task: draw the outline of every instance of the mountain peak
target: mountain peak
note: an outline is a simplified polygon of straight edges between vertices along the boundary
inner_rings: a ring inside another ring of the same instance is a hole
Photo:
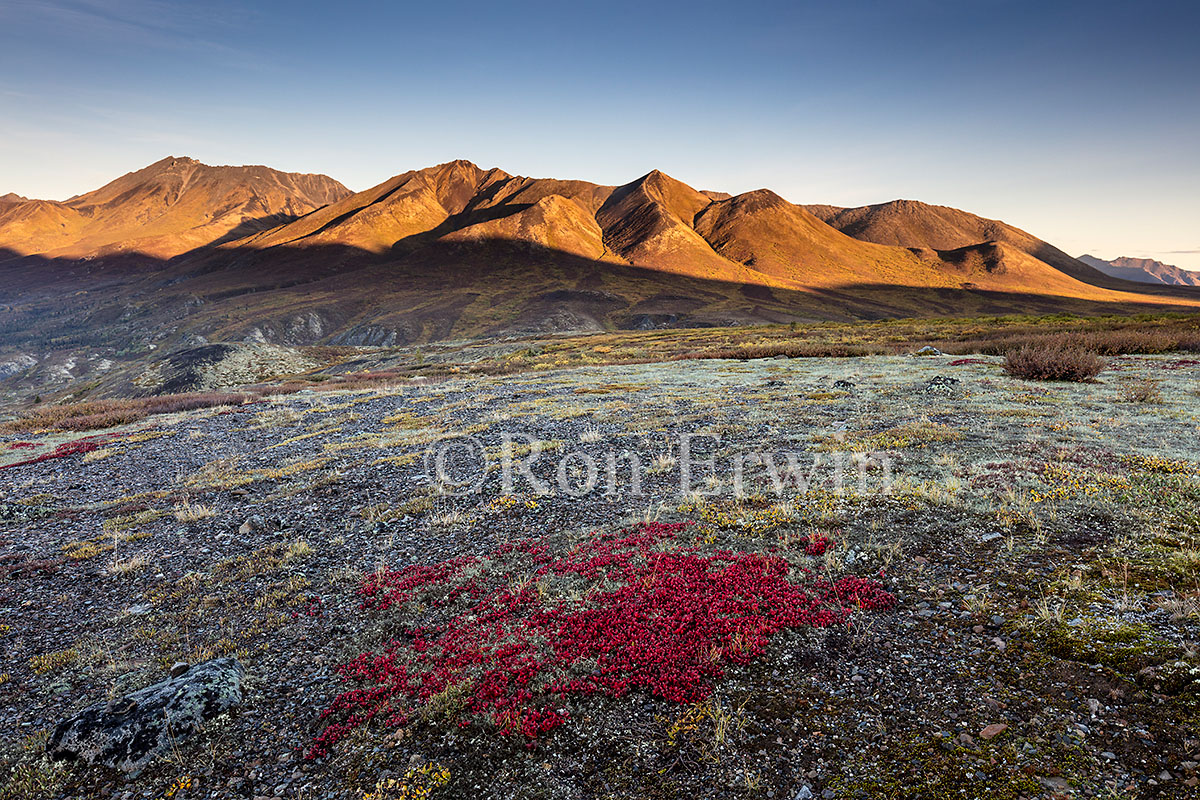
[[[435,166],[429,169],[436,170],[446,168],[451,168],[455,167],[483,171],[477,164],[467,159],[455,159]]]
[[[55,209],[26,209],[17,227],[17,216],[0,222],[0,240],[12,242],[11,248],[22,254],[45,253],[68,257],[105,255],[120,252],[132,252],[165,259],[234,235],[240,238],[256,230],[299,217],[350,194],[344,186],[327,176],[284,173],[261,166],[211,167],[189,157],[168,156],[137,171],[131,172],[93,191],[54,204]]]
[[[204,167],[208,166],[193,158],[185,156],[167,156],[139,170],[128,174],[149,173],[158,172],[174,168],[199,166]]]
[[[792,204],[771,190],[763,188],[753,190],[718,201],[749,213],[768,208],[796,208]]]

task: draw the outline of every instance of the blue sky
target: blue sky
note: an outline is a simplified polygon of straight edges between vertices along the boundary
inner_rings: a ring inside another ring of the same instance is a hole
[[[898,0],[871,2],[510,2],[368,3],[127,0],[0,0],[0,191],[62,200],[168,155],[188,155],[213,164],[261,163],[291,171],[326,172],[357,191],[411,168],[463,158],[518,174],[623,183],[656,167],[696,187],[737,192],[767,186],[793,201],[857,205],[904,197],[953,206],[1017,224],[1075,254],[1148,256],[1200,270],[1200,46],[1200,3],[1024,0]]]

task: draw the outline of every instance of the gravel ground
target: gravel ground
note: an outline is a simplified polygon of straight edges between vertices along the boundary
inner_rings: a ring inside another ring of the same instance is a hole
[[[1121,358],[1094,384],[1034,384],[1005,377],[996,358],[906,357],[695,362],[578,369],[340,393],[301,393],[243,406],[155,418],[105,433],[74,454],[22,464],[82,436],[52,432],[0,441],[0,732],[8,747],[0,765],[1,797],[468,797],[472,798],[869,797],[1200,797],[1198,705],[1200,558],[1196,450],[1200,364],[1166,356]],[[488,554],[503,544],[535,537],[558,549],[644,520],[687,521],[706,547],[790,553],[817,531],[836,542],[819,567],[833,575],[879,576],[900,602],[892,611],[860,615],[848,630],[780,632],[762,657],[729,671],[706,702],[688,707],[638,693],[579,702],[570,722],[532,744],[479,724],[416,724],[403,735],[363,731],[320,760],[303,757],[322,724],[318,713],[348,686],[334,668],[387,639],[389,620],[359,609],[358,585],[367,572]],[[136,779],[50,763],[38,754],[49,730],[75,709],[156,682],[176,660],[193,663],[233,654],[247,667],[248,695],[239,714],[220,720]],[[808,485],[786,484],[745,457],[755,452],[784,467],[791,453]],[[690,491],[680,491],[684,435],[692,435]],[[1131,402],[1131,388],[1149,381],[1161,399]],[[531,462],[525,446],[535,439],[545,450]],[[595,488],[586,492],[589,462],[595,465]],[[639,487],[628,464],[640,458]]]

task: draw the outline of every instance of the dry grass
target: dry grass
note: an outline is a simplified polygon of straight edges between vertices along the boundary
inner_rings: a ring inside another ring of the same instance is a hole
[[[140,553],[126,558],[115,559],[110,566],[111,573],[117,575],[131,575],[142,570],[150,564],[150,560],[148,556]]]
[[[980,318],[909,319],[868,322],[757,326],[737,328],[677,329],[646,332],[625,332],[556,338],[551,342],[531,337],[528,348],[492,359],[472,360],[454,364],[453,370],[462,373],[507,374],[537,369],[600,364],[635,364],[698,359],[755,359],[779,357],[844,357],[915,352],[927,344],[954,356],[975,353],[998,355],[1027,345],[1060,344],[1087,349],[1103,355],[1181,351],[1200,352],[1200,315],[1190,314],[1084,317],[1061,314],[1046,316],[1013,316]]]
[[[284,561],[306,557],[312,553],[312,547],[307,541],[297,538],[290,543],[284,553]]]
[[[445,362],[338,375],[311,375],[273,385],[254,385],[239,393],[194,393],[144,398],[103,400],[35,406],[15,420],[0,424],[0,433],[20,433],[51,429],[85,431],[132,423],[151,415],[224,405],[234,405],[303,391],[326,392],[365,389],[385,390],[390,386],[424,384],[456,375],[504,375],[542,369],[585,365],[662,363],[675,360],[840,357],[908,353],[930,344],[947,354],[1002,354],[1029,346],[1050,346],[1066,349],[1078,348],[1102,355],[1142,353],[1200,352],[1200,314],[1082,317],[1062,315],[886,320],[869,322],[780,325],[606,333],[544,339],[531,336],[528,348],[481,358],[472,351],[458,361],[448,349]],[[281,424],[288,420],[265,417],[262,422]]]
[[[434,513],[429,519],[429,523],[431,527],[448,529],[464,527],[470,523],[470,517],[459,509],[452,508]]]
[[[1163,399],[1160,388],[1160,382],[1151,378],[1144,378],[1126,384],[1123,388],[1121,394],[1121,401],[1131,403],[1156,404],[1162,403]]]
[[[182,523],[192,523],[213,517],[218,512],[211,506],[200,505],[198,504],[194,505],[185,500],[183,504],[176,506],[173,510],[173,514],[176,520]]]

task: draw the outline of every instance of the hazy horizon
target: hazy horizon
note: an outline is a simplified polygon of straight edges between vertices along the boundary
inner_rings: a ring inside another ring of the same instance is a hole
[[[1200,153],[1193,143],[1200,118],[1195,81],[1200,62],[1189,41],[1200,11],[1182,2],[1136,7],[1113,3],[950,2],[857,2],[832,7],[753,2],[730,8],[712,3],[606,4],[602,10],[533,3],[501,7],[471,3],[379,11],[368,4],[214,3],[201,8],[156,0],[17,0],[0,6],[0,137],[0,191],[61,201],[171,154],[215,164],[261,164],[287,171],[324,173],[359,191],[403,171],[461,158],[519,174],[622,184],[656,167],[697,188],[740,192],[767,186],[793,202],[855,206],[906,198],[962,209],[1015,224],[1075,255],[1146,257],[1199,270]]]

